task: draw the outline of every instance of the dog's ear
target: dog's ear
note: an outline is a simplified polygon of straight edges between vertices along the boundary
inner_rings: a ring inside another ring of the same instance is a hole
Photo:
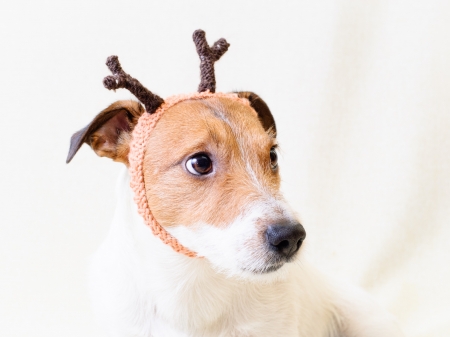
[[[70,147],[66,163],[70,162],[82,145],[83,143],[87,143],[99,156],[111,158],[115,161],[122,162],[128,165],[129,142],[131,139],[131,133],[139,118],[145,111],[142,105],[135,101],[127,100],[129,101],[118,101],[112,104],[102,111],[85,127],[74,134],[71,138]]]
[[[238,97],[248,99],[252,108],[256,111],[261,122],[263,126],[266,131],[270,130],[276,137],[276,126],[275,121],[271,112],[269,108],[265,102],[256,94],[252,92],[237,92]]]

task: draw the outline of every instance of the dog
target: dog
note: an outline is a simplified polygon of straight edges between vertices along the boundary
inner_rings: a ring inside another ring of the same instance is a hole
[[[126,166],[117,185],[117,203],[111,228],[105,240],[93,258],[90,270],[90,286],[94,311],[109,336],[175,337],[180,336],[204,336],[381,337],[403,336],[393,317],[382,309],[362,291],[332,281],[320,273],[301,256],[307,233],[280,193],[280,177],[277,154],[277,128],[272,114],[266,103],[254,92],[214,93],[215,82],[206,83],[207,90],[194,95],[170,99],[163,104],[155,94],[151,101],[143,99],[140,84],[121,69],[117,59],[109,59],[107,64],[116,77],[104,80],[105,86],[115,89],[120,85],[128,89],[134,84],[140,88],[133,92],[144,105],[135,101],[118,101],[99,113],[88,126],[73,135],[68,161],[70,161],[83,143],[87,143],[99,156],[110,158]],[[152,131],[140,141],[140,160],[135,159],[141,120],[149,117],[152,109],[158,117],[151,125]],[[202,83],[206,81],[202,70]]]

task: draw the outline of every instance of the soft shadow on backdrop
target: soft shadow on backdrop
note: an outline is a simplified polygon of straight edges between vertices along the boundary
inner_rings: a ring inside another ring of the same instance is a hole
[[[0,185],[1,220],[0,229],[0,332],[1,336],[101,336],[90,311],[86,275],[89,258],[106,234],[114,206],[114,187],[120,165],[97,157],[85,146],[69,166],[65,162],[70,136],[112,101],[132,97],[127,91],[108,92],[102,85],[102,78],[109,74],[104,62],[109,55],[118,54],[125,69],[162,97],[195,91],[199,78],[198,59],[190,36],[195,29],[203,28],[210,42],[225,36],[232,46],[216,67],[218,91],[253,90],[267,101],[277,120],[282,151],[281,166],[284,190],[293,208],[298,212],[308,233],[307,254],[322,270],[364,287],[397,316],[407,336],[442,336],[450,334],[450,244],[450,3],[446,1],[264,1],[19,1],[4,3],[0,12],[0,81],[2,128],[0,135],[2,150]]]

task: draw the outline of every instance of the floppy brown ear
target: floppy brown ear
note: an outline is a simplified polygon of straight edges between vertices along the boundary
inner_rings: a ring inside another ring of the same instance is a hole
[[[276,136],[276,126],[275,121],[271,112],[269,108],[265,102],[256,94],[252,92],[237,92],[238,97],[248,99],[252,108],[256,111],[261,122],[265,130],[267,131],[271,129],[274,135]]]
[[[131,139],[131,133],[139,118],[145,110],[141,104],[135,101],[127,100],[129,101],[118,101],[112,104],[102,111],[85,127],[74,134],[71,138],[70,147],[66,163],[70,162],[82,145],[83,143],[87,143],[99,156],[111,158],[115,161],[122,162],[128,165],[129,142]]]

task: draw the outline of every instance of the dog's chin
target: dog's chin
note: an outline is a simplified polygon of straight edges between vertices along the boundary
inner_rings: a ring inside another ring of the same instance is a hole
[[[284,266],[284,263],[278,263],[280,264],[270,265],[260,268],[243,268],[241,269],[245,272],[249,272],[256,275],[260,275],[272,273],[277,271]]]
[[[271,283],[276,282],[282,280],[286,278],[291,264],[283,263],[279,263],[277,264],[273,264],[262,267],[255,268],[247,267],[242,267],[240,272],[238,276],[240,280],[247,282],[258,283]]]
[[[279,281],[284,279],[288,276],[290,268],[293,268],[296,263],[295,262],[298,258],[298,254],[288,259],[282,258],[274,258],[270,259],[263,264],[259,263],[256,265],[249,264],[241,266],[239,272],[233,274],[238,277],[242,280],[259,283],[261,282],[265,283],[269,283]]]
[[[293,268],[297,268],[300,257],[301,250],[296,253],[292,256],[288,258],[282,256],[262,247],[261,251],[253,250],[250,252],[242,250],[231,250],[226,253],[222,249],[220,255],[217,251],[204,252],[207,254],[202,254],[206,263],[218,274],[222,275],[231,280],[247,282],[266,283],[285,279],[289,275]]]
[[[293,256],[289,257],[281,257],[281,256],[269,253],[266,258],[265,264],[251,267],[247,266],[242,268],[244,270],[250,272],[254,274],[268,274],[273,273],[281,269],[285,265],[295,261],[299,257],[299,252],[296,252]]]

